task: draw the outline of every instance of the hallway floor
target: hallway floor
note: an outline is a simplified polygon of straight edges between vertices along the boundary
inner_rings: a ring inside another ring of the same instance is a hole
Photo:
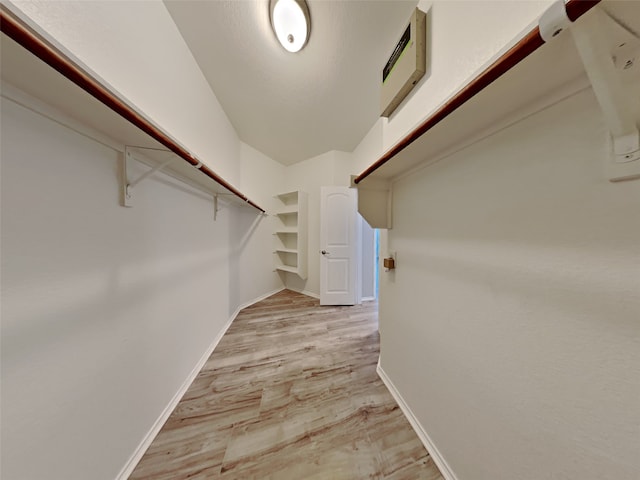
[[[241,311],[132,474],[131,479],[323,479],[332,480],[373,478],[377,479],[442,480],[440,473],[376,372],[379,350],[377,326],[377,306],[374,301],[351,307],[320,307],[317,299],[285,290]]]

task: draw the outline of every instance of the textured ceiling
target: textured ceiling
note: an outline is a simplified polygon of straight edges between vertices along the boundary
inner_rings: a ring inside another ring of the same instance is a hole
[[[165,4],[239,136],[245,142],[283,164],[292,164],[331,150],[352,151],[379,116],[379,91],[381,70],[418,0],[366,0],[343,1],[308,0],[312,26],[308,44],[302,51],[294,54],[286,52],[277,41],[270,27],[268,0],[204,1],[165,0]]]

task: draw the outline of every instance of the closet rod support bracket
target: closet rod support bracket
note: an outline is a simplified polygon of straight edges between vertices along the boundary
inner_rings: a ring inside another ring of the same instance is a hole
[[[640,39],[599,8],[595,8],[590,12],[572,25],[570,29],[577,49],[611,135],[610,153],[605,160],[605,170],[609,181],[617,181],[640,178],[640,133],[637,122],[640,116],[640,103],[637,88],[640,77],[640,61],[635,61],[636,57],[640,59]]]
[[[128,175],[128,164],[135,159],[130,147],[125,146],[123,172],[122,204],[126,207],[133,207],[133,199],[134,187],[150,176],[157,172],[161,171],[178,158],[177,156],[173,156],[169,159],[151,168],[134,180],[129,180]]]
[[[551,41],[571,25],[571,22],[567,14],[564,0],[557,0],[553,2],[541,16],[538,22],[540,35],[545,42],[547,43]]]

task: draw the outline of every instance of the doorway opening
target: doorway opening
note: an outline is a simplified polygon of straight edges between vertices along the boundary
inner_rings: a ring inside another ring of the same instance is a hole
[[[379,288],[379,255],[380,251],[379,242],[379,229],[372,228],[365,220],[361,218],[361,243],[360,247],[361,253],[361,301],[368,301],[377,300]]]
[[[378,301],[379,295],[379,276],[380,272],[379,268],[380,254],[380,231],[376,228],[374,231],[374,249],[375,253],[374,272],[374,292],[375,296],[374,299]]]

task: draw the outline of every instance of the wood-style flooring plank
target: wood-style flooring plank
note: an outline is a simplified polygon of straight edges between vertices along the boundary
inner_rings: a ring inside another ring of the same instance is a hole
[[[241,311],[139,463],[130,478],[152,480],[203,479],[345,480],[358,479],[414,480],[442,480],[442,476],[376,372],[379,350],[377,326],[377,306],[373,301],[351,307],[320,307],[317,299],[285,290]]]

